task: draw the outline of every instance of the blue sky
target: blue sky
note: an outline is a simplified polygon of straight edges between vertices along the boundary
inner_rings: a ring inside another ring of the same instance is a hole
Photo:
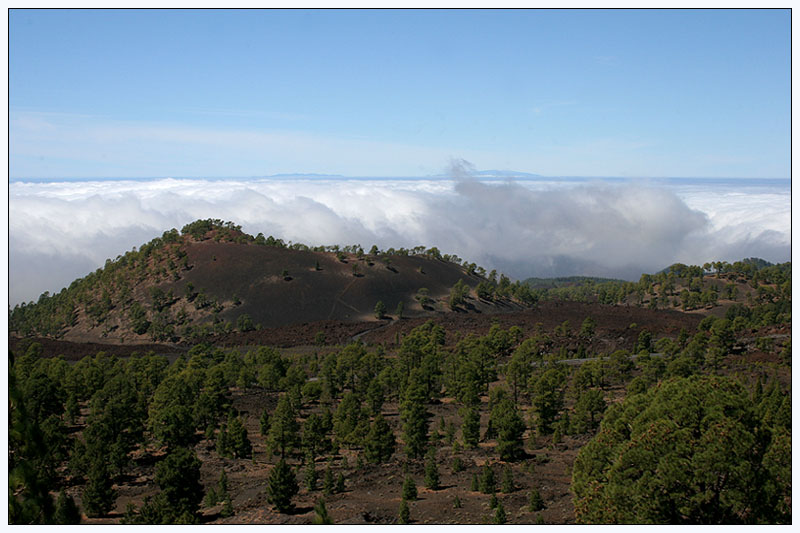
[[[298,172],[328,173],[355,176],[423,176],[442,172],[451,158],[467,159],[480,169],[511,169],[553,176],[790,177],[790,15],[788,10],[432,11],[189,11],[11,10],[9,20],[10,178],[248,176]]]

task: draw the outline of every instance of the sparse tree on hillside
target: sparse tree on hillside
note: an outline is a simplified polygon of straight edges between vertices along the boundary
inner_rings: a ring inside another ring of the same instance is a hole
[[[179,518],[185,515],[194,517],[203,498],[204,491],[200,479],[200,470],[201,464],[193,450],[181,447],[170,451],[164,460],[159,463],[156,468],[155,480],[160,488],[171,515]]]
[[[259,419],[259,427],[261,436],[267,436],[269,432],[269,413],[266,408],[262,410],[261,415]]]
[[[366,397],[366,401],[372,415],[379,415],[385,400],[385,389],[379,378],[373,378],[367,388]]]
[[[502,485],[502,493],[512,493],[515,489],[515,485],[513,476],[513,472],[510,464],[506,464],[503,470]]]
[[[495,514],[493,519],[493,523],[500,525],[507,523],[507,517],[502,503],[498,502],[495,510]]]
[[[378,414],[375,419],[366,438],[364,445],[364,455],[368,462],[375,463],[381,463],[389,461],[395,449],[395,438],[391,428],[382,415]]]
[[[328,525],[333,524],[332,519],[328,513],[326,506],[325,500],[321,498],[317,500],[317,501],[314,507],[315,515],[313,521],[313,525]]]
[[[583,322],[581,326],[579,334],[582,338],[589,339],[593,337],[595,332],[596,324],[595,320],[591,317],[587,317]]]
[[[402,499],[398,512],[398,524],[408,524],[410,520],[410,513],[408,504],[406,499]]]
[[[313,456],[322,451],[326,451],[330,449],[332,445],[330,438],[327,435],[328,428],[326,428],[322,417],[315,413],[311,413],[303,424],[302,441],[303,448]]]
[[[299,490],[295,475],[292,469],[282,458],[279,462],[273,469],[269,477],[267,489],[267,501],[272,504],[279,513],[284,513],[288,512],[294,508],[292,500]]]
[[[425,468],[425,483],[426,487],[432,490],[438,490],[440,487],[440,479],[436,457],[436,451],[435,447],[431,447],[427,454]]]
[[[537,415],[536,426],[540,434],[548,434],[552,429],[552,425],[563,407],[564,387],[565,378],[562,372],[555,368],[547,369],[539,378],[535,377],[531,380],[533,385],[531,392],[533,408]]]
[[[409,456],[413,458],[419,458],[423,456],[428,444],[428,413],[426,409],[426,404],[428,399],[424,379],[419,368],[411,371],[403,401],[400,407],[400,417],[403,422],[405,449]]]
[[[268,450],[272,453],[279,452],[281,457],[284,458],[293,451],[299,442],[299,425],[296,419],[296,413],[289,400],[288,395],[282,395],[279,400],[276,409],[271,417],[269,433],[267,443]]]
[[[54,517],[55,524],[70,525],[79,524],[81,519],[80,511],[73,498],[65,493],[63,488],[59,493],[57,498]]]
[[[497,433],[497,451],[502,461],[514,461],[523,455],[523,445],[522,438],[525,428],[525,423],[519,414],[513,401],[506,393],[495,404],[492,408],[490,415],[490,425]]]
[[[494,471],[488,462],[484,464],[479,481],[479,490],[485,494],[494,494],[496,491],[496,480]]]
[[[418,301],[423,308],[428,308],[433,304],[433,300],[429,297],[429,289],[423,287],[418,289],[417,293],[414,298]]]
[[[466,409],[463,420],[462,430],[462,434],[465,446],[469,448],[473,448],[477,447],[480,435],[480,416],[476,407],[471,407]]]
[[[545,507],[544,502],[542,498],[538,489],[536,487],[530,491],[529,498],[528,510],[531,512],[535,512],[543,510]]]
[[[479,298],[483,300],[490,301],[494,300],[495,285],[487,281],[480,281],[476,288],[476,293]]]
[[[414,501],[417,499],[418,495],[416,484],[413,478],[409,475],[407,475],[404,480],[402,488],[402,500]]]
[[[596,417],[605,410],[606,406],[602,391],[595,389],[589,389],[581,392],[575,405],[573,416],[571,418],[571,432],[576,433],[583,433],[596,428],[599,421]]]
[[[227,433],[230,454],[234,457],[243,458],[249,458],[252,454],[252,447],[245,427],[241,419],[237,416],[230,416],[228,420]]]
[[[87,478],[87,484],[84,489],[82,497],[82,505],[88,517],[98,517],[107,514],[113,507],[117,493],[112,487],[112,480],[105,460],[101,456],[92,461]]]
[[[465,304],[465,300],[469,292],[469,286],[464,283],[460,278],[450,290],[449,305],[450,309],[453,310],[464,305]]]
[[[361,401],[355,393],[348,391],[343,397],[336,411],[334,418],[334,431],[338,443],[347,446],[354,446],[361,442],[367,430],[366,425],[367,417],[361,405]]]
[[[253,331],[255,328],[254,324],[251,318],[248,314],[244,313],[238,317],[237,322],[237,329],[242,332]]]

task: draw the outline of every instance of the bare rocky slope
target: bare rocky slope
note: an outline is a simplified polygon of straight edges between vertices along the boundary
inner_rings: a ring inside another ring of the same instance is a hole
[[[182,231],[172,230],[137,249],[111,260],[102,268],[75,282],[58,294],[42,296],[38,302],[20,306],[11,311],[10,333],[23,337],[37,336],[81,342],[136,343],[195,341],[212,336],[325,321],[348,322],[376,321],[376,305],[381,301],[387,316],[424,317],[452,311],[486,313],[523,309],[525,305],[511,294],[522,285],[511,286],[505,295],[486,299],[478,298],[474,288],[486,280],[475,267],[454,256],[441,255],[437,248],[381,251],[374,247],[368,254],[360,246],[310,248],[301,244],[288,245],[272,237],[247,235],[231,223],[208,220],[188,224]],[[457,283],[463,284],[464,300],[451,306],[450,291]]]

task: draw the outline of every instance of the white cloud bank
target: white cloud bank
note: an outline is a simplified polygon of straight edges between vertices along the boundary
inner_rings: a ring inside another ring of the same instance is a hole
[[[791,208],[789,190],[778,187],[752,189],[727,185],[646,186],[597,182],[523,182],[487,183],[461,178],[453,180],[178,180],[172,179],[34,183],[13,182],[9,186],[9,232],[10,304],[36,299],[42,291],[57,291],[111,259],[170,229],[200,218],[218,218],[242,224],[244,230],[308,244],[377,244],[380,248],[434,246],[489,268],[497,268],[519,279],[533,275],[604,275],[637,279],[642,272],[654,272],[676,261],[697,264],[712,260],[735,260],[755,255],[771,261],[784,261],[790,258]]]

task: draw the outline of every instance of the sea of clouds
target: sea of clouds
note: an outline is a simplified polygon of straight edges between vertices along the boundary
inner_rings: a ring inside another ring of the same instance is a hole
[[[490,269],[496,268],[518,280],[529,276],[594,275],[637,279],[642,272],[655,272],[675,262],[698,264],[714,260],[734,260],[755,256],[774,262],[790,260],[791,204],[789,183],[749,181],[674,180],[667,182],[645,182],[634,180],[478,180],[456,168],[451,178],[409,179],[374,179],[316,178],[107,180],[36,182],[15,181],[9,184],[9,304],[37,299],[43,291],[56,292],[112,259],[166,231],[203,217],[234,221],[250,234],[262,233],[309,245],[332,244],[390,247],[434,246]]]

